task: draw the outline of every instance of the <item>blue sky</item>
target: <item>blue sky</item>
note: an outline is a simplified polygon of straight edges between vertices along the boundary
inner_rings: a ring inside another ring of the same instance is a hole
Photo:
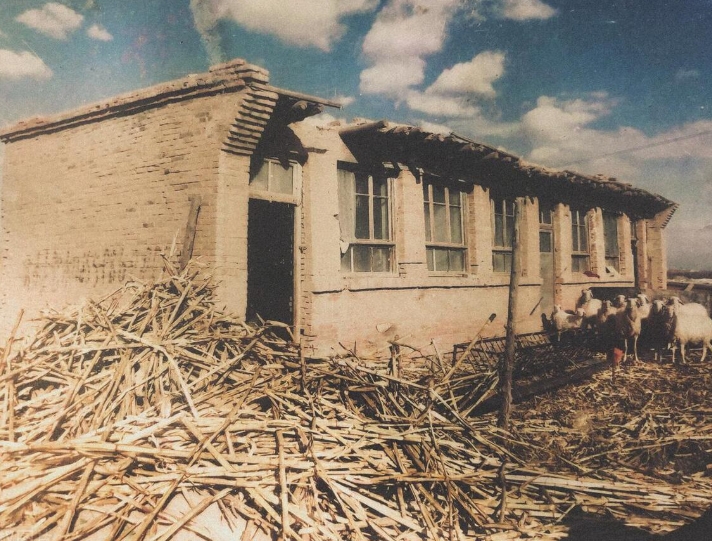
[[[675,267],[712,268],[712,12],[711,0],[237,0],[0,0],[0,126],[31,116],[50,114],[206,69],[210,64],[240,56],[269,70],[274,85],[343,101],[344,109],[328,111],[319,121],[360,117],[407,122],[437,131],[449,131],[504,148],[540,165],[609,175],[661,194],[682,204],[668,228],[670,265]]]

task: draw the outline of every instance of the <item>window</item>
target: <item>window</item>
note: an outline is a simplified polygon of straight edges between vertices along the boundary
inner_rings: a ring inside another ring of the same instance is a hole
[[[541,202],[539,204],[539,237],[540,253],[549,253],[553,252],[553,210],[548,204]]]
[[[588,233],[588,227],[586,217],[586,211],[578,209],[571,209],[572,229],[572,272],[582,273],[589,270]]]
[[[620,272],[620,253],[618,241],[618,215],[603,212],[605,252],[605,265],[611,267]]]
[[[385,175],[371,175],[361,172],[354,172],[339,168],[338,172],[339,218],[342,245],[341,262],[341,270],[347,272],[392,272],[394,247],[392,241],[390,181]]]
[[[265,160],[258,171],[250,180],[250,187],[257,190],[270,192],[289,195],[293,195],[294,179],[294,168],[291,164],[285,169],[278,161],[272,160]]]
[[[427,263],[429,271],[440,272],[464,272],[466,255],[463,227],[463,192],[454,188],[446,187],[424,182],[423,186],[424,194],[424,215],[426,242]]]
[[[512,262],[512,242],[514,231],[514,202],[509,200],[492,198],[491,202],[492,206],[493,254],[492,252],[494,272],[511,272]]]

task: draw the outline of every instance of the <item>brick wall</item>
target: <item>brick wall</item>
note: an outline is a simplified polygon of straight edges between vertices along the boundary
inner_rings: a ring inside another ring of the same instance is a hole
[[[246,185],[245,158],[236,156],[230,163],[221,160],[221,146],[241,100],[240,92],[221,94],[175,102],[123,116],[116,116],[6,143],[4,169],[2,237],[2,325],[5,330],[21,306],[31,314],[45,306],[58,307],[105,294],[132,278],[147,280],[155,278],[162,268],[161,254],[168,252],[174,242],[180,251],[192,196],[200,195],[202,199],[193,253],[210,263],[216,263],[216,220],[219,194],[238,189],[226,181],[218,182],[221,167],[227,177],[242,179]],[[236,204],[231,211],[246,214],[246,195],[245,205]]]

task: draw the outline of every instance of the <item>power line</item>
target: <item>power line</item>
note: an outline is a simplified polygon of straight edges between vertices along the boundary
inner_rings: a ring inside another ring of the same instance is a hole
[[[694,134],[690,134],[652,143],[645,144],[637,147],[633,147],[586,158],[568,163],[557,167],[563,168],[587,162],[606,157],[624,154],[646,149],[665,145],[709,134],[712,134],[712,130],[705,130]]]

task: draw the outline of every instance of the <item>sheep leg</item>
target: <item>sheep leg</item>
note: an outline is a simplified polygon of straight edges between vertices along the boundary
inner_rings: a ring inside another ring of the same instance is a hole
[[[686,364],[685,349],[685,344],[682,340],[680,343],[681,363],[682,364]]]
[[[624,353],[623,357],[622,362],[624,365],[625,366],[626,361],[627,363],[628,347],[628,338],[624,338]]]
[[[702,355],[700,361],[701,362],[703,362],[705,358],[707,352],[707,348],[711,346],[710,345],[709,341],[705,340],[703,340],[702,345]]]
[[[639,362],[637,347],[638,335],[634,335],[633,340],[634,361]]]

